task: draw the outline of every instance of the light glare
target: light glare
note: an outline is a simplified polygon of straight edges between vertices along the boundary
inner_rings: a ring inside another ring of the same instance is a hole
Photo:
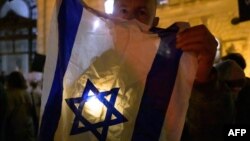
[[[100,23],[99,20],[95,20],[93,24],[93,31],[97,31],[95,30],[99,27]]]
[[[86,112],[90,114],[95,117],[99,117],[101,114],[103,110],[103,105],[92,91],[89,91],[88,96],[89,97],[86,103],[85,104],[85,108]]]
[[[113,8],[114,0],[106,0],[104,5],[105,7],[105,12],[108,14],[112,14],[113,12]]]

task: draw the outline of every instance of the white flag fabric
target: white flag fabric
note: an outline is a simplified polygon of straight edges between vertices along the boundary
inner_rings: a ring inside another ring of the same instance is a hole
[[[176,35],[179,29],[179,26],[174,25],[166,29],[155,28],[150,32],[145,32],[145,26],[137,21],[123,21],[107,19],[99,17],[89,11],[81,4],[80,0],[62,0],[58,5],[58,9],[52,21],[47,55],[46,59],[42,98],[41,117],[39,140],[44,141],[134,141],[179,141],[181,135],[188,106],[188,102],[190,95],[197,67],[196,58],[189,54],[175,48]]]

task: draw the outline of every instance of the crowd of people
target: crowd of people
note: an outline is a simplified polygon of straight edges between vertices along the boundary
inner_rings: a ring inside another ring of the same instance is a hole
[[[37,138],[38,127],[39,113],[41,102],[41,91],[38,89],[41,89],[39,83],[41,82],[28,81],[21,72],[17,71],[13,71],[5,77],[1,77],[2,79],[0,85],[0,110],[1,114],[0,119],[0,132],[1,130],[0,139],[2,141],[35,141]]]

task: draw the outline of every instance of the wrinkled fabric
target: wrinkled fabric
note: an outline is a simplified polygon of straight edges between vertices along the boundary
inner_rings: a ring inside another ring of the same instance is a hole
[[[166,29],[160,29],[155,33],[148,31],[149,28],[135,20],[117,20],[102,18],[97,16],[83,7],[78,0],[63,0],[60,7],[59,14],[55,15],[52,26],[52,35],[49,41],[49,51],[46,58],[41,110],[40,140],[44,140],[49,141],[53,140],[64,141],[76,140],[101,141],[127,141],[132,140],[136,141],[140,140],[147,141],[158,140],[165,141],[169,140],[174,141],[179,141],[183,127],[189,99],[197,67],[197,60],[193,54],[189,53],[184,53],[175,47],[176,41],[176,35],[180,27],[175,24]]]

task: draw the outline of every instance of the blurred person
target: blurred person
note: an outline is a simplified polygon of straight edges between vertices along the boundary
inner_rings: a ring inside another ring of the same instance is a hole
[[[226,81],[224,80],[224,75],[219,71],[224,67],[213,67],[215,56],[216,51],[217,43],[214,37],[207,28],[203,25],[197,25],[199,26],[190,27],[183,30],[178,33],[176,43],[176,47],[184,51],[189,52],[193,52],[197,55],[198,61],[198,68],[195,81],[190,99],[189,107],[186,118],[186,123],[185,127],[188,127],[188,140],[200,141],[202,140],[213,141],[217,140],[219,141],[223,140],[223,133],[222,131],[225,124],[230,124],[234,122],[234,116],[235,114],[233,94],[235,92],[228,86]],[[151,30],[159,32],[161,30],[156,27],[159,19],[155,15],[156,5],[156,1],[152,0],[116,0],[114,3],[114,11],[113,16],[129,20],[136,19],[141,22],[152,27]],[[244,74],[242,70],[238,67],[236,63],[230,62],[229,64],[225,64],[225,66],[230,65],[235,66],[233,70],[228,71],[229,75],[225,77],[225,79],[229,80],[233,80],[240,79],[244,78]],[[235,79],[234,76],[234,71],[239,73]]]
[[[213,63],[215,58],[217,43],[214,37],[207,28],[203,25],[200,25],[192,27],[188,27],[178,33],[176,41],[176,47],[180,49],[185,52],[193,52],[197,55],[198,61],[198,69],[196,75],[196,77],[191,96],[191,102],[187,118],[188,123],[191,125],[197,126],[201,125],[201,128],[205,128],[207,127],[196,121],[201,121],[205,122],[207,118],[199,115],[203,108],[202,104],[210,101],[211,99],[208,97],[210,93],[225,91],[225,89],[220,90],[220,86],[217,86],[218,76],[217,78],[217,73],[213,67]],[[161,32],[161,29],[156,27],[160,18],[155,17],[156,7],[156,0],[114,0],[114,9],[113,16],[129,20],[136,19],[141,22],[147,25],[151,26],[151,32]],[[211,118],[208,124],[214,122],[214,125],[208,125],[212,128],[216,128],[215,124],[219,123],[220,124],[219,120],[223,120],[227,119],[229,121],[225,121],[225,123],[231,123],[232,120],[227,118],[228,115],[233,114],[233,110],[230,104],[224,107],[229,111],[222,117],[214,116],[212,112],[208,114],[212,117]],[[196,105],[192,100],[195,98],[199,98],[200,96],[204,98]],[[200,133],[192,130],[191,131],[192,135],[196,136]],[[207,137],[197,138],[197,141],[205,138]],[[190,116],[190,115],[195,116],[195,118]],[[196,114],[189,114],[194,112]],[[228,100],[229,103],[232,100]],[[219,110],[224,110],[223,108]],[[219,96],[219,93],[216,94]],[[221,83],[218,85],[222,85]]]
[[[215,65],[213,70],[216,75],[216,79],[205,84],[201,84],[195,85],[192,94],[190,98],[189,107],[186,118],[186,121],[182,137],[182,141],[219,141],[224,140],[224,129],[225,125],[232,125],[235,123],[236,111],[235,103],[238,94],[241,89],[244,85],[245,81],[245,76],[244,72],[239,65],[235,62],[231,60],[227,60]]]
[[[217,46],[218,45],[214,37],[204,24],[192,27],[187,27],[179,32],[177,36],[176,43],[176,47],[181,50],[185,52],[192,52],[196,54],[198,59],[198,69],[196,75],[195,81],[191,97],[196,97],[197,94],[205,98],[197,105],[191,103],[191,108],[195,113],[199,113],[201,109],[197,108],[204,103],[203,101],[208,101],[212,100],[208,97],[211,92],[217,92],[218,96],[221,91],[227,91],[222,88],[222,90],[217,85],[218,80],[217,73],[213,67],[214,60]],[[155,17],[157,5],[156,4],[156,0],[114,0],[114,11],[112,16],[128,20],[133,20],[135,19],[146,25],[151,27],[151,32],[160,32],[165,30],[157,27],[156,27],[160,18]],[[212,118],[218,118],[214,123],[220,123],[218,120],[223,120],[227,118],[228,114],[234,113],[231,107],[227,105],[226,108],[229,112],[222,117],[213,117],[213,113],[209,113]],[[197,116],[198,118],[193,121],[193,117],[191,121],[188,116],[188,122],[194,125],[199,124],[197,120],[201,121],[201,120],[205,121],[207,118],[205,117]],[[227,123],[230,123],[232,119],[228,119]],[[90,9],[94,12],[96,10]],[[214,127],[213,124],[209,126]],[[206,126],[201,125],[205,128]],[[219,85],[224,85],[220,83]],[[211,123],[213,119],[211,119]]]
[[[242,89],[238,89],[239,91],[238,96],[237,94],[236,104],[236,108],[237,112],[235,121],[237,125],[238,124],[250,124],[250,78],[248,77],[246,77],[246,82],[243,88]],[[232,60],[236,62],[244,71],[246,67],[246,62],[243,56],[239,53],[230,53],[223,57],[222,58],[223,61],[228,60]]]
[[[32,104],[30,95],[27,91],[27,83],[22,73],[17,71],[15,71],[10,73],[7,77],[6,85],[7,101],[7,111],[6,115],[5,132],[5,137],[6,141],[35,141],[34,124],[32,116]]]
[[[38,129],[39,120],[40,112],[41,103],[42,89],[41,83],[42,85],[42,73],[40,72],[33,71],[29,73],[28,76],[27,80],[29,84],[29,90],[28,90],[31,96],[32,104],[32,111],[34,123],[35,125],[36,133],[37,135]]]
[[[244,87],[246,79],[245,80],[245,75],[244,71],[241,67],[241,66],[236,63],[235,61],[231,60],[225,60],[220,63],[216,64],[215,66],[217,69],[219,77],[220,75],[220,80],[222,80],[231,91],[232,93],[232,97],[234,101],[235,103],[240,92],[243,87]]]
[[[4,88],[2,84],[0,82],[0,139],[1,141],[5,140],[4,137],[4,127],[5,123],[6,107],[6,102],[7,102],[5,89]]]
[[[35,128],[35,132],[37,136],[38,131],[39,121],[40,112],[41,102],[41,96],[42,94],[40,86],[40,82],[38,81],[30,81],[29,84],[31,86],[30,95],[31,93],[32,107],[32,111],[33,119]]]
[[[186,120],[189,136],[191,140],[199,141],[202,140],[213,141],[217,140],[219,141],[223,140],[223,126],[226,124],[230,124],[234,123],[235,111],[235,106],[234,104],[237,94],[244,84],[244,73],[240,67],[233,61],[226,61],[213,68],[213,63],[217,44],[214,37],[204,25],[197,26],[188,28],[183,31],[178,33],[176,46],[184,51],[191,52],[195,52],[198,57],[198,70],[192,94],[190,100],[190,104]],[[156,1],[150,0],[116,0],[114,4],[114,11],[113,16],[129,20],[135,19],[153,28],[154,30],[157,23],[157,18],[155,18]]]
[[[196,25],[198,26],[191,27],[185,26],[185,29],[181,29],[177,35],[176,44],[176,48],[180,49],[185,52],[193,52],[197,55],[198,61],[198,68],[195,81],[198,83],[205,83],[213,79],[214,75],[212,70],[218,43],[215,38],[205,25]],[[151,27],[150,31],[155,32],[160,32],[165,30],[157,27],[159,21],[159,17],[156,17],[157,1],[155,0],[114,0],[114,10],[112,14],[113,17],[128,20],[137,20],[142,23],[150,27]],[[96,14],[103,17],[107,17],[107,16],[92,8],[87,5],[87,4],[83,2],[84,6],[89,9]],[[178,23],[183,23],[182,21]]]
[[[5,79],[5,72],[3,71],[1,71],[0,78],[0,82],[4,87]]]

